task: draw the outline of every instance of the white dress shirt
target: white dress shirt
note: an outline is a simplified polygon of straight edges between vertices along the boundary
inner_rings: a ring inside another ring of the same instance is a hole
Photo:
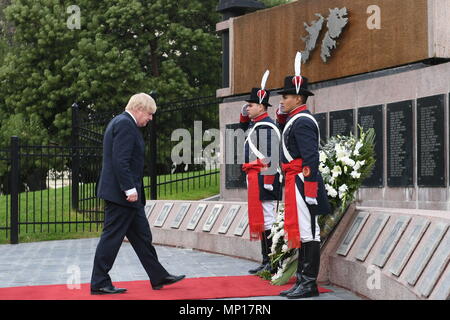
[[[133,194],[137,194],[137,192],[136,188],[132,188],[134,189],[126,190],[125,193],[127,197]],[[137,122],[135,118],[132,113],[128,112],[130,111],[125,110],[125,112],[126,112],[132,117],[136,124],[137,124]]]

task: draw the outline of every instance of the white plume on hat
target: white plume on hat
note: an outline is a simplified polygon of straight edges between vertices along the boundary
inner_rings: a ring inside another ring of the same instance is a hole
[[[265,89],[266,85],[270,72],[269,70],[266,70],[262,78],[261,83],[261,88],[259,92],[258,91],[259,103],[261,104],[263,100],[267,93],[266,93]]]
[[[301,68],[302,56],[301,52],[297,52],[295,59],[295,81],[296,91],[298,95],[301,85],[302,81],[301,74]],[[297,81],[297,79],[300,79],[300,81]]]

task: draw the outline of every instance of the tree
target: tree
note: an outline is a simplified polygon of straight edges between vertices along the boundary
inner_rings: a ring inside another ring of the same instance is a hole
[[[10,28],[11,26],[7,24],[4,14],[4,9],[10,4],[10,0],[0,0],[0,65],[2,64],[7,52],[9,48],[9,43],[11,39],[11,32]]]
[[[33,115],[37,115],[49,140],[60,144],[70,136],[71,104],[76,101],[97,111],[116,110],[122,109],[131,95],[137,92],[159,91],[160,102],[200,95],[212,95],[220,85],[220,38],[215,32],[215,24],[221,19],[215,11],[216,1],[186,0],[117,0],[101,1],[77,0],[80,9],[81,29],[69,29],[67,22],[69,15],[66,10],[74,1],[44,0],[15,0],[5,11],[6,21],[15,25],[14,46],[7,54],[0,69],[0,112],[4,115],[22,114],[25,122]],[[9,120],[7,116],[1,120],[1,125]]]

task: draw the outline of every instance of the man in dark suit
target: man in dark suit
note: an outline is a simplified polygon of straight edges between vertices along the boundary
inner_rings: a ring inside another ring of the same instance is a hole
[[[124,238],[126,236],[139,258],[150,279],[153,290],[161,289],[164,285],[168,285],[182,280],[185,276],[174,276],[169,274],[159,262],[156,251],[152,244],[152,236],[149,225],[144,212],[145,198],[143,183],[144,155],[144,141],[139,128],[147,125],[156,111],[156,104],[152,97],[143,93],[132,96],[124,112],[111,120],[106,129],[103,142],[103,162],[101,174],[97,187],[97,196],[105,201],[105,217],[104,228],[96,251],[91,281],[91,294],[111,294],[124,293],[127,289],[115,288],[108,273],[112,267]]]

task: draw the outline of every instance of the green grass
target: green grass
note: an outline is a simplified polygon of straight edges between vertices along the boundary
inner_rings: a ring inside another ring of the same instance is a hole
[[[71,208],[71,186],[62,188],[43,190],[19,194],[19,202],[20,222],[44,222],[44,225],[20,225],[19,238],[19,243],[28,242],[98,237],[102,229],[102,223],[87,223],[91,218],[90,214],[78,213]],[[198,200],[212,196],[219,193],[220,178],[219,174],[198,178],[193,181],[188,180],[169,183],[169,179],[180,179],[202,175],[204,171],[158,176],[158,183],[166,183],[158,187],[158,200]],[[10,196],[0,195],[0,228],[10,224],[9,210],[10,206]],[[93,194],[94,184],[85,184],[80,190],[80,199],[84,189],[87,194]],[[7,237],[6,230],[0,230],[0,244],[9,243],[10,232]],[[94,208],[99,205],[98,210],[102,211],[102,201],[91,200],[85,207]],[[146,198],[150,200],[149,190],[146,190]],[[102,216],[94,217],[98,221],[102,220]],[[70,221],[76,221],[79,223],[67,223]],[[145,184],[149,185],[147,176]]]

